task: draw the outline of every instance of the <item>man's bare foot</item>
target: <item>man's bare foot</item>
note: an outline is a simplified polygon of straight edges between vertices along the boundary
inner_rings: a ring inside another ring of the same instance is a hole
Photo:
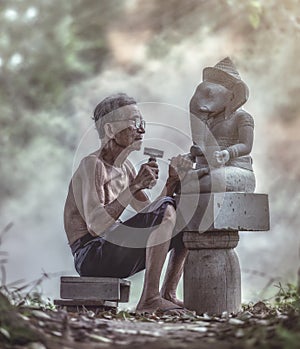
[[[163,312],[164,314],[171,315],[183,315],[186,311],[182,306],[174,303],[165,299],[160,296],[155,297],[144,300],[140,300],[136,308],[136,312],[139,313],[146,313]]]
[[[161,297],[181,307],[184,307],[184,305],[183,301],[180,300],[176,297],[177,296],[170,293],[165,292],[161,292]]]

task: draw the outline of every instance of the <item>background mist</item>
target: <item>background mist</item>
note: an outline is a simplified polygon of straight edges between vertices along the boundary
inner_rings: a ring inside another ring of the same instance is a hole
[[[0,9],[2,32],[0,40],[0,76],[1,82],[0,128],[1,144],[0,195],[1,229],[13,221],[13,227],[2,238],[1,250],[9,253],[6,269],[7,282],[22,279],[29,281],[39,278],[43,270],[48,273],[59,273],[42,284],[44,295],[53,298],[59,296],[59,274],[75,274],[72,259],[63,228],[63,208],[69,181],[79,159],[99,145],[91,117],[95,104],[111,93],[124,92],[136,98],[148,124],[145,146],[150,146],[160,141],[168,155],[188,151],[190,134],[188,114],[188,103],[197,85],[201,81],[203,67],[214,65],[226,56],[230,56],[250,90],[250,99],[244,107],[255,119],[255,139],[252,153],[257,181],[257,192],[270,194],[271,230],[267,232],[240,233],[241,240],[238,249],[242,270],[243,301],[255,300],[269,281],[295,282],[299,261],[299,236],[300,164],[298,156],[300,116],[299,83],[299,38],[300,32],[299,1],[229,1],[188,1],[171,0],[146,2],[139,0],[114,1],[78,0],[66,5],[56,1],[13,0],[2,2]],[[130,305],[136,302],[142,278],[141,273],[132,278],[135,288]],[[132,161],[138,165],[143,159],[143,153],[132,154]],[[162,178],[167,168],[166,162],[161,160]],[[273,288],[265,296],[273,295],[277,290]]]

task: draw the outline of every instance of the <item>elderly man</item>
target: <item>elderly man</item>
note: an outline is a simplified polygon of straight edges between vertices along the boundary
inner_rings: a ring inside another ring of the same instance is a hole
[[[145,269],[145,276],[142,294],[136,309],[139,312],[154,312],[158,310],[175,314],[184,312],[183,304],[176,296],[176,289],[182,273],[187,251],[182,242],[182,233],[175,233],[176,207],[173,195],[178,184],[192,166],[191,161],[180,155],[171,159],[168,178],[162,193],[152,204],[143,189],[154,187],[158,178],[159,170],[156,161],[150,161],[142,165],[137,174],[127,156],[133,151],[140,150],[145,130],[145,123],[134,99],[124,94],[118,94],[106,98],[98,104],[94,112],[94,119],[101,142],[101,148],[85,157],[72,177],[65,206],[64,219],[67,236],[74,257],[75,267],[80,276],[109,277],[125,278]],[[119,218],[128,204],[139,213],[122,223]],[[168,251],[172,251],[163,285],[159,292],[159,283],[162,270]]]

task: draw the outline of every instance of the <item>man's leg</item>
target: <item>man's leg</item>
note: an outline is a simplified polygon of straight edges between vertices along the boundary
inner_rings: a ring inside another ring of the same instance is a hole
[[[186,249],[183,244],[181,246],[177,246],[171,250],[168,265],[165,276],[164,282],[160,293],[163,298],[173,302],[178,305],[183,307],[183,302],[176,297],[176,292],[179,281],[182,275],[185,261],[188,253],[188,249]]]
[[[170,205],[167,205],[162,222],[159,227],[152,232],[148,240],[146,251],[145,274],[144,284],[141,298],[136,309],[139,312],[154,312],[159,309],[165,310],[166,309],[174,309],[177,305],[170,301],[163,298],[160,294],[159,289],[159,285],[162,268],[166,258],[168,251],[173,230],[175,225],[176,217],[176,213],[174,207]]]

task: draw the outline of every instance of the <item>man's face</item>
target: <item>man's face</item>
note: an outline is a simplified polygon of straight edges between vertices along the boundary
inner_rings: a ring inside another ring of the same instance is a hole
[[[191,100],[190,105],[190,112],[196,116],[202,113],[212,114],[210,116],[216,115],[223,111],[228,103],[229,103],[232,97],[232,92],[225,87],[221,85],[205,81],[200,84],[197,88]]]
[[[123,148],[131,150],[140,150],[142,145],[143,137],[145,131],[145,127],[143,118],[136,104],[131,105],[125,106],[120,109],[121,120],[112,122],[111,123],[114,133],[114,138],[116,143]]]

